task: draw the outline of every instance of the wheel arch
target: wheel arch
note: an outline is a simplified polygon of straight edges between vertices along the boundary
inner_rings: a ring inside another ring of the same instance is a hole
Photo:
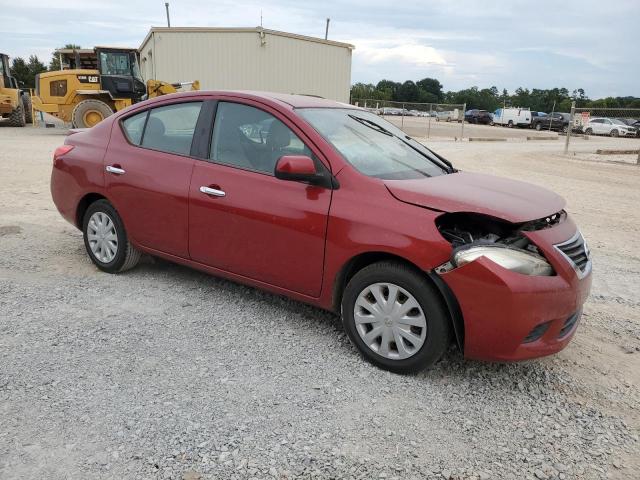
[[[84,215],[90,205],[99,200],[103,199],[108,200],[105,196],[99,193],[92,192],[84,195],[80,200],[76,208],[75,220],[75,224],[77,228],[82,229],[82,224]]]
[[[332,305],[335,312],[340,312],[343,293],[349,281],[357,272],[374,263],[391,260],[405,264],[423,275],[435,286],[439,293],[447,311],[453,328],[457,345],[462,353],[464,350],[464,322],[461,310],[456,297],[446,283],[435,272],[426,272],[409,260],[401,256],[382,251],[372,251],[359,254],[349,259],[337,273],[333,287],[333,294]]]

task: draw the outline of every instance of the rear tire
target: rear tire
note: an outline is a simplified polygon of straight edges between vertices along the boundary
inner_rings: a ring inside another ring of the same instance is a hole
[[[13,110],[8,118],[7,123],[9,126],[18,127],[24,127],[26,124],[25,110],[23,106],[21,99],[16,108]]]
[[[587,128],[585,131],[585,135],[592,135],[592,130],[591,128]]]
[[[367,266],[354,275],[344,290],[341,307],[343,324],[350,339],[367,361],[383,369],[402,374],[416,372],[431,366],[439,360],[450,345],[451,335],[451,323],[438,291],[422,273],[402,263],[393,261],[384,261]],[[374,338],[366,336],[374,331],[382,333]],[[402,305],[411,309],[401,313]],[[410,308],[408,303],[415,301],[415,308]],[[399,348],[398,341],[402,344]]]
[[[27,124],[32,124],[33,122],[33,118],[32,103],[31,98],[29,94],[24,93],[21,97],[22,104],[25,112],[25,120]]]
[[[107,200],[103,199],[95,202],[89,206],[83,217],[83,235],[86,250],[91,260],[99,269],[108,273],[119,273],[133,268],[139,261],[141,254],[129,241],[122,221],[117,211]]]
[[[509,128],[513,128],[514,125],[512,120],[509,120],[507,126]]]
[[[72,113],[72,123],[75,128],[90,128],[114,113],[110,106],[101,100],[91,99],[82,101],[75,106]]]

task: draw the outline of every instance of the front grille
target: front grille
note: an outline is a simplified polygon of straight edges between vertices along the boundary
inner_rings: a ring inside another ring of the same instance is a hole
[[[534,327],[524,340],[523,343],[531,343],[537,340],[542,337],[549,327],[550,322],[546,322],[538,325]]]
[[[564,323],[562,328],[559,333],[558,338],[562,338],[568,334],[574,327],[577,323],[581,316],[581,309],[568,318]]]
[[[555,248],[559,250],[568,261],[575,267],[577,272],[583,276],[587,274],[591,267],[590,253],[585,241],[580,232],[576,232],[576,234],[570,239],[562,243],[555,245]]]

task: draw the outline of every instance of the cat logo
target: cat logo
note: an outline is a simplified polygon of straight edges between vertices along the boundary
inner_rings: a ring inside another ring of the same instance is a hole
[[[81,83],[92,83],[96,84],[99,83],[99,76],[95,75],[77,75],[78,81]]]

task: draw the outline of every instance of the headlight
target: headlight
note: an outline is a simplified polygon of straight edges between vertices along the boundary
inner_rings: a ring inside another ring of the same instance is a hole
[[[533,253],[523,250],[494,245],[485,245],[481,246],[476,246],[460,250],[454,253],[452,261],[453,265],[458,267],[484,256],[499,265],[507,269],[527,275],[542,275],[546,276],[553,275],[554,271],[550,264],[542,257]]]

